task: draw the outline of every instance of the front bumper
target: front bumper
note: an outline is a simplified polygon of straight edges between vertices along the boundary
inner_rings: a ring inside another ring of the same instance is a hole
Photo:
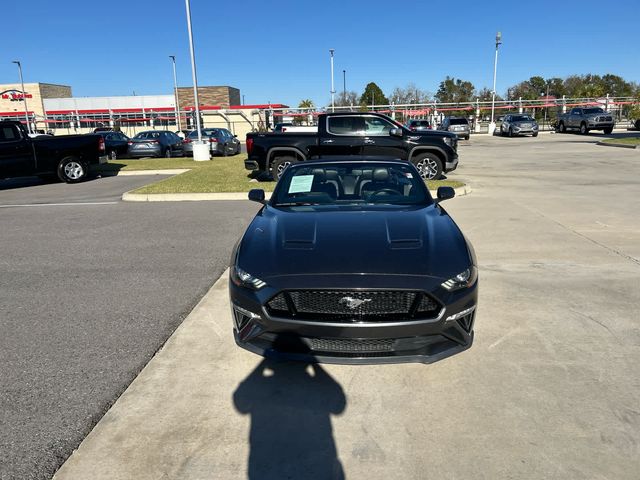
[[[265,305],[280,291],[266,287],[258,292],[234,285],[230,280],[229,286],[232,310],[234,339],[239,346],[259,355],[310,362],[352,364],[402,363],[410,362],[431,363],[463,351],[472,346],[474,334],[473,329],[477,302],[478,282],[464,291],[428,293],[442,304],[442,308],[436,318],[413,320],[377,320],[373,322],[350,322],[331,320],[297,320],[290,318],[280,318],[270,315]],[[414,279],[411,290],[417,290]]]
[[[257,161],[249,160],[248,159],[244,161],[245,169],[248,170],[252,171],[259,170],[259,165]]]
[[[457,156],[450,161],[451,162],[446,162],[444,168],[445,173],[447,173],[453,171],[457,168],[459,161]]]

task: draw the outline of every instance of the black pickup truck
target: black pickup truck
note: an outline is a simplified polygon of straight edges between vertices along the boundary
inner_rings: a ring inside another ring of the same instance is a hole
[[[246,139],[248,157],[245,161],[245,169],[270,173],[274,179],[278,179],[286,167],[291,164],[313,158],[357,155],[364,156],[382,156],[412,161],[425,179],[439,179],[443,173],[455,170],[458,164],[457,145],[457,138],[455,134],[443,131],[428,131],[414,132],[404,127],[385,115],[374,113],[341,112],[318,115],[318,133],[248,133]]]
[[[84,180],[89,173],[91,166],[106,162],[104,138],[99,135],[70,135],[57,137],[47,136],[29,137],[27,130],[19,121],[0,121],[0,179],[13,177],[37,175],[46,178],[55,176],[66,183],[75,183]]]

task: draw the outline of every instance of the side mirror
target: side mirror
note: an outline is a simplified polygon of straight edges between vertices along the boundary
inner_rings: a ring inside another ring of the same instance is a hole
[[[233,135],[234,139],[235,138],[239,137],[237,135]]]
[[[445,200],[450,199],[455,197],[455,191],[452,187],[448,186],[442,186],[437,189],[437,199],[436,203],[438,203]]]
[[[403,136],[403,132],[401,128],[391,128],[389,132],[390,135],[393,136],[401,137]]]
[[[263,189],[253,189],[249,191],[248,195],[248,199],[251,201],[257,202],[263,204],[265,204],[265,193]]]

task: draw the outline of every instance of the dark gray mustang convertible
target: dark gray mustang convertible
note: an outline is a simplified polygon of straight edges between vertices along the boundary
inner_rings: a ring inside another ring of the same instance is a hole
[[[263,190],[251,190],[250,199],[264,204],[238,243],[232,254],[229,285],[236,342],[242,347],[261,355],[308,361],[340,363],[385,363],[415,361],[429,363],[469,348],[473,340],[473,328],[478,292],[477,264],[473,248],[439,202],[454,196],[452,187],[440,187],[435,202],[414,166],[406,161],[351,158],[347,160],[317,160],[291,165],[281,177],[270,200],[266,202]]]

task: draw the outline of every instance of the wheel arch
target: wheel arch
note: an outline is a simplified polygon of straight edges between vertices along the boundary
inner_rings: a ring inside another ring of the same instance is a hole
[[[305,154],[297,148],[293,147],[272,147],[267,153],[267,158],[265,168],[266,171],[270,171],[273,160],[277,158],[279,153],[293,154],[300,161],[308,160]]]
[[[444,168],[446,162],[447,156],[444,150],[438,147],[434,146],[416,146],[410,151],[409,155],[408,160],[411,161],[418,155],[422,153],[432,153],[436,155],[441,161]]]

